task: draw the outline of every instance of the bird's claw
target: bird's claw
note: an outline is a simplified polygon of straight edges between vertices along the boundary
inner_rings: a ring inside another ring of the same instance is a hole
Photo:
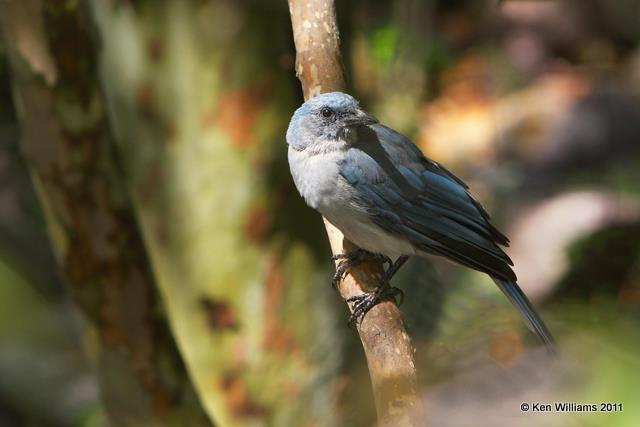
[[[371,261],[392,264],[391,259],[387,256],[366,251],[362,249],[358,249],[354,251],[346,253],[341,253],[333,255],[331,259],[335,262],[336,261],[342,260],[338,265],[335,273],[332,279],[332,287],[337,290],[338,283],[343,279],[350,269],[363,262]]]
[[[351,253],[337,253],[339,254],[334,254],[331,258],[331,260],[335,262],[335,261],[348,258]]]
[[[332,286],[333,290],[338,288],[338,284],[344,277],[348,271],[352,266],[348,261],[342,261],[337,267],[332,279]]]
[[[365,293],[348,298],[346,302],[354,303],[352,312],[349,318],[349,325],[355,325],[358,321],[361,322],[367,312],[382,300],[388,298],[392,298],[395,300],[399,296],[399,302],[396,301],[396,305],[401,305],[404,299],[404,293],[400,288],[392,287],[387,283],[383,282],[372,292]]]
[[[363,262],[374,261],[388,264],[389,268],[385,271],[379,284],[374,291],[355,296],[347,299],[347,303],[353,303],[353,309],[349,319],[349,324],[353,325],[362,320],[368,311],[383,299],[389,298],[393,298],[398,305],[402,304],[404,297],[404,293],[400,289],[390,286],[389,282],[399,267],[406,261],[406,257],[394,264],[387,256],[366,251],[361,249],[352,252],[336,254],[332,256],[333,261],[340,261],[332,280],[332,285],[335,290],[339,283],[351,268]],[[395,300],[399,296],[399,302]]]

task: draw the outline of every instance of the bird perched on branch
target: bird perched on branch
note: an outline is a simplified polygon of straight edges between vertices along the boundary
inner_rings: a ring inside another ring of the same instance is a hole
[[[553,349],[553,337],[516,282],[516,276],[511,268],[512,262],[499,246],[508,244],[508,239],[489,222],[489,215],[470,193],[466,184],[439,164],[425,157],[417,146],[403,135],[383,125],[373,116],[363,110],[352,96],[338,91],[319,95],[305,102],[293,115],[286,135],[290,168],[296,187],[308,205],[318,211],[360,249],[354,252],[333,256],[341,261],[334,277],[334,286],[351,267],[366,260],[382,260],[390,264],[376,290],[350,299],[353,305],[352,322],[361,317],[382,298],[397,295],[401,291],[390,286],[389,281],[410,256],[439,255],[489,275],[520,313],[528,326],[549,349]]]

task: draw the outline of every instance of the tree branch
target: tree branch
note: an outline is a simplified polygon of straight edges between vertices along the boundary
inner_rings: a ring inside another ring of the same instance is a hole
[[[414,350],[404,326],[401,312],[392,300],[386,300],[372,308],[357,327],[365,352],[373,388],[379,426],[403,426],[424,425],[423,409],[417,394],[417,384],[415,366],[413,358]],[[345,89],[339,45],[339,37],[333,0],[289,0],[289,4],[296,50],[296,73],[301,82],[305,100],[321,93]],[[379,263],[367,263],[353,269],[340,284],[340,293],[344,299],[370,291],[376,287],[383,271]],[[356,247],[346,240],[340,231],[325,219],[325,224],[333,254],[352,251]]]

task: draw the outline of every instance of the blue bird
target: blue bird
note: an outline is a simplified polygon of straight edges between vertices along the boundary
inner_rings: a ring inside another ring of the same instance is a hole
[[[390,264],[375,292],[355,297],[351,321],[359,319],[382,298],[397,295],[400,291],[390,286],[389,281],[410,256],[439,255],[489,275],[521,314],[528,327],[552,351],[554,340],[548,329],[516,282],[516,276],[511,267],[513,263],[500,247],[508,245],[508,239],[489,222],[489,215],[470,193],[466,184],[442,166],[426,157],[414,143],[399,133],[379,123],[376,118],[363,110],[352,96],[338,91],[319,95],[305,102],[293,115],[286,134],[290,170],[297,189],[308,205],[318,211],[361,250],[337,256],[333,259],[342,259],[334,277],[334,286],[349,269],[358,263],[370,259],[385,260]]]

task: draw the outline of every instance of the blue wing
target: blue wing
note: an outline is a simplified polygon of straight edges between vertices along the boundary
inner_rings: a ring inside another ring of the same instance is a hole
[[[357,141],[347,153],[339,171],[352,187],[356,205],[367,213],[375,224],[392,234],[406,239],[419,251],[440,255],[472,268],[489,274],[512,303],[520,312],[527,325],[552,353],[554,346],[553,338],[544,323],[517,284],[515,274],[511,268],[512,262],[498,245],[508,245],[508,239],[490,224],[488,214],[470,194],[466,185],[446,169],[424,156],[412,142],[400,134],[381,125],[359,128]]]
[[[477,201],[469,194],[467,186],[450,172],[435,162],[425,157],[412,142],[400,134],[382,125],[359,128],[357,141],[347,153],[340,167],[341,175],[353,186],[357,205],[367,212],[375,224],[392,234],[406,239],[419,251],[440,255],[498,278],[515,281],[516,277],[510,266],[512,262],[498,245],[508,245],[508,239],[489,223],[489,216]]]

